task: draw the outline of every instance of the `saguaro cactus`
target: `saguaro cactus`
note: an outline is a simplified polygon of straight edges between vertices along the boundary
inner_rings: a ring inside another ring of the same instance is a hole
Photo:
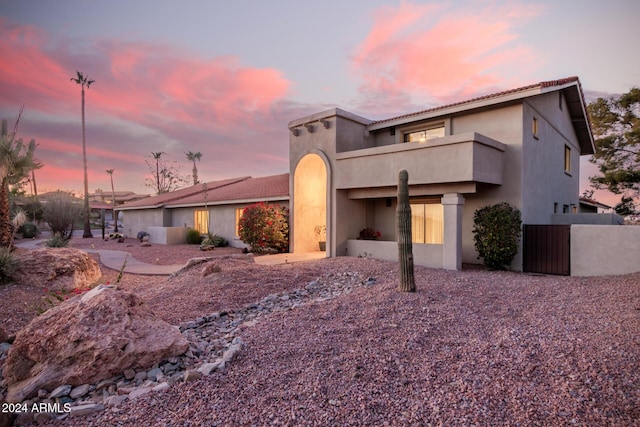
[[[408,172],[402,169],[399,173],[398,183],[397,208],[397,229],[399,256],[399,269],[400,275],[399,290],[405,292],[413,292],[416,290],[414,276],[414,265],[412,251],[411,209],[409,201],[408,182]]]

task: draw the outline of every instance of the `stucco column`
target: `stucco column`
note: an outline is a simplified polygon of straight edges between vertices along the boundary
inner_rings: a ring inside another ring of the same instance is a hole
[[[451,270],[461,270],[462,266],[462,211],[464,203],[464,197],[458,193],[448,193],[442,197],[441,202],[443,206],[444,214],[443,257],[443,268]]]

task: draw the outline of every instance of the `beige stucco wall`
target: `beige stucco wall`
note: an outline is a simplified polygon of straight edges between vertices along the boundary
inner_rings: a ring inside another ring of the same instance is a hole
[[[570,242],[571,260],[571,276],[580,276],[613,275],[631,273],[640,271],[640,226],[600,225],[576,225],[571,226]]]
[[[523,111],[524,132],[523,137],[523,164],[522,168],[523,196],[522,210],[523,222],[530,224],[548,224],[554,211],[554,203],[557,204],[558,213],[562,213],[563,205],[567,205],[570,213],[573,206],[577,207],[579,197],[580,149],[575,132],[572,126],[567,106],[559,103],[559,93],[555,92],[530,98],[525,101]],[[564,156],[565,144],[571,148],[571,171],[566,174],[564,170]],[[538,120],[538,136],[536,139],[531,131],[534,117]]]
[[[210,225],[210,232],[221,236],[228,240],[230,246],[234,247],[243,248],[247,246],[240,240],[235,231],[236,208],[245,208],[253,203],[240,203],[208,206]],[[172,226],[178,227],[183,226],[190,227],[194,227],[194,209],[204,209],[204,205],[200,207],[183,207],[170,209],[172,220]],[[273,201],[268,203],[289,207],[288,201]]]
[[[148,230],[149,226],[159,226],[163,225],[164,218],[165,214],[162,209],[145,209],[143,210],[129,210],[121,211],[122,221],[122,225],[121,229],[124,234],[129,237],[135,238],[138,232],[142,231],[149,232]]]
[[[350,256],[365,257],[391,261],[398,261],[398,242],[384,241],[360,240],[351,239],[346,241],[347,254]],[[443,268],[443,245],[427,244],[412,244],[412,251],[414,259],[414,264],[432,268]]]

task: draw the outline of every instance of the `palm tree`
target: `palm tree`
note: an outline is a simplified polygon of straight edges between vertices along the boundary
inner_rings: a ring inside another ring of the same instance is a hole
[[[10,247],[12,240],[12,223],[10,218],[9,187],[10,184],[16,184],[26,177],[28,177],[30,172],[35,169],[43,166],[32,157],[36,147],[36,142],[32,139],[26,146],[21,139],[15,140],[15,130],[11,135],[7,131],[7,123],[4,119],[1,126],[0,143],[0,247]]]
[[[82,142],[83,156],[84,178],[84,227],[83,238],[92,238],[93,236],[91,232],[89,220],[90,214],[89,206],[88,185],[87,169],[86,152],[85,131],[85,84],[88,89],[95,80],[89,80],[88,76],[84,76],[81,72],[77,71],[77,77],[69,79],[82,86],[81,87],[82,128]]]
[[[199,152],[194,153],[190,151],[186,153],[185,154],[188,160],[193,162],[193,167],[192,171],[193,179],[193,185],[199,184],[198,183],[198,172],[196,164],[196,160],[200,160],[202,156],[203,155]]]
[[[112,204],[113,208],[112,211],[113,211],[112,215],[115,223],[114,228],[114,233],[118,233],[118,227],[117,214],[115,208],[116,207],[115,194],[113,180],[113,173],[115,169],[109,169],[105,171],[110,175],[111,186],[112,188]]]

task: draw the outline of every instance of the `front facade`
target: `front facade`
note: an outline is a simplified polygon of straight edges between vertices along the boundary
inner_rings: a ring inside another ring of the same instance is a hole
[[[393,260],[397,259],[395,217],[398,171],[408,170],[413,219],[414,260],[416,264],[439,268],[460,269],[462,263],[478,263],[472,232],[474,211],[486,205],[507,202],[521,210],[523,224],[550,224],[552,216],[559,213],[575,213],[579,206],[579,157],[595,152],[581,87],[576,77],[529,86],[435,109],[379,121],[372,121],[336,108],[298,119],[290,122],[290,158],[291,250],[298,253],[317,249],[315,225],[326,225],[327,256],[365,256]],[[368,228],[380,232],[380,238],[374,241],[359,239],[360,231]],[[522,261],[520,253],[512,266],[521,270]]]

